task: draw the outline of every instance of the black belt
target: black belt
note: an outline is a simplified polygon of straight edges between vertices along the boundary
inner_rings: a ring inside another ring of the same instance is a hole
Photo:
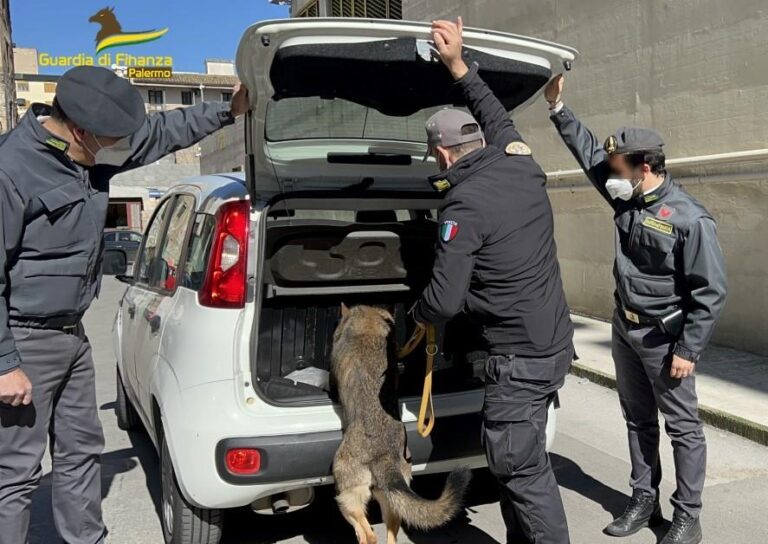
[[[619,312],[625,320],[631,323],[647,326],[657,326],[660,322],[660,318],[656,317],[645,316],[643,315],[628,309],[626,307],[620,306],[618,310]]]
[[[70,331],[76,330],[82,319],[82,314],[75,315],[40,317],[11,317],[9,321],[11,326],[26,328],[32,328],[58,330],[69,332]]]

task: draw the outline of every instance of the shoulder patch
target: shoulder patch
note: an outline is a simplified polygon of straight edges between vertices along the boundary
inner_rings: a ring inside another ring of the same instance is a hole
[[[441,224],[440,231],[440,237],[443,242],[449,242],[453,240],[457,235],[459,231],[459,225],[456,221],[450,220],[446,220]]]
[[[516,141],[508,144],[505,149],[505,153],[508,155],[523,155],[527,156],[532,154],[530,147],[522,141]]]
[[[676,212],[675,208],[670,207],[665,204],[663,204],[657,213],[657,217],[661,219],[667,219],[672,216]]]
[[[642,223],[645,227],[661,232],[668,235],[672,234],[674,230],[674,226],[672,224],[656,219],[652,217],[645,217]]]
[[[64,152],[68,149],[69,145],[67,142],[51,136],[46,139],[45,143],[49,146],[58,150]]]
[[[652,194],[644,195],[643,199],[646,204],[653,202],[659,199],[659,195],[655,193],[650,193]]]

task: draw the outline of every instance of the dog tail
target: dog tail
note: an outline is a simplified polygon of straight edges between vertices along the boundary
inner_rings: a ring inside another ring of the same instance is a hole
[[[414,492],[400,472],[394,470],[389,474],[383,489],[384,494],[392,510],[408,525],[419,530],[428,530],[442,526],[452,519],[462,508],[463,498],[471,477],[471,472],[467,467],[456,469],[449,474],[445,485],[440,497],[435,500],[425,499]]]

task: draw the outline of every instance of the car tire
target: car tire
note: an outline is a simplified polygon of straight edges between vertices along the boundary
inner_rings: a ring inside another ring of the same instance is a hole
[[[221,510],[214,510],[197,508],[189,504],[180,492],[165,438],[163,436],[160,461],[162,490],[161,503],[163,533],[166,544],[218,544],[221,539],[223,520]]]
[[[138,429],[141,422],[136,410],[128,397],[125,387],[118,368],[116,372],[116,385],[117,393],[115,409],[117,419],[118,427],[123,430],[128,431]]]

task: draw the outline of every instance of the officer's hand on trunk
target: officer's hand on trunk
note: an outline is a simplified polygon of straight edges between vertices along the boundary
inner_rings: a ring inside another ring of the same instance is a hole
[[[695,363],[682,358],[674,354],[673,356],[671,367],[670,376],[675,379],[680,379],[688,377],[694,373]]]
[[[250,108],[250,104],[248,88],[241,84],[236,84],[233,90],[233,95],[231,101],[230,111],[233,117],[237,117],[247,112]]]
[[[0,402],[16,407],[22,405],[29,405],[32,401],[32,385],[25,373],[19,368],[15,370],[0,376]]]
[[[462,37],[463,29],[463,20],[459,16],[456,22],[444,20],[433,21],[432,26],[432,36],[441,59],[456,80],[460,79],[466,75],[469,69],[463,59],[462,54],[463,41]]]
[[[564,84],[564,78],[563,74],[559,74],[550,81],[546,87],[544,92],[546,101],[551,104],[556,104],[561,101]]]

